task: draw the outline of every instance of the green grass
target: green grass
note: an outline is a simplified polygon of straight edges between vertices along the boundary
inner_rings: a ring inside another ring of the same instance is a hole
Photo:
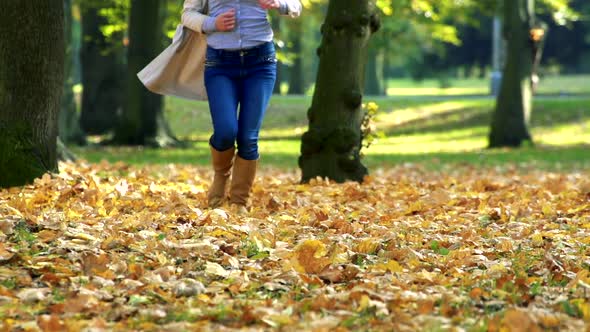
[[[489,93],[490,89],[490,78],[485,78],[481,79],[477,78],[472,78],[468,79],[449,79],[450,87],[441,89],[439,80],[433,79],[427,79],[419,82],[409,79],[397,79],[388,81],[388,87],[387,91],[389,96],[446,96],[469,95],[485,95]],[[590,94],[590,75],[569,75],[567,76],[550,76],[542,77],[538,89],[538,93],[555,95],[566,94]]]
[[[530,127],[537,146],[518,149],[486,149],[490,118],[494,103],[494,99],[465,97],[395,98],[372,98],[381,106],[376,120],[377,128],[386,135],[364,151],[365,156],[364,163],[371,168],[383,167],[403,163],[421,163],[429,167],[442,167],[460,164],[496,166],[506,164],[525,164],[553,169],[568,168],[585,168],[590,166],[590,97],[548,97],[536,98]],[[190,141],[186,149],[103,148],[91,147],[74,150],[83,158],[96,162],[104,159],[113,162],[121,161],[134,164],[155,163],[159,164],[174,163],[209,165],[209,156],[207,140],[211,132],[210,120],[206,103],[166,98],[166,115],[175,133],[181,138]],[[264,165],[296,169],[300,146],[300,137],[307,129],[306,113],[311,101],[310,97],[277,96],[272,99],[261,134],[260,149]]]

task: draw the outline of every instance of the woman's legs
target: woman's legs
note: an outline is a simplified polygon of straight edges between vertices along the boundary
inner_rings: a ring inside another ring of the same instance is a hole
[[[241,80],[239,92],[240,106],[240,111],[238,121],[237,143],[238,151],[232,175],[232,179],[230,191],[230,203],[238,205],[243,212],[248,202],[250,192],[255,176],[259,156],[258,149],[258,138],[264,115],[273,90],[276,78],[276,63],[264,63],[252,67],[247,70],[247,75]]]
[[[220,68],[209,68],[206,72],[205,78],[207,91],[209,98],[209,105],[214,131],[210,139],[210,145],[212,164],[214,171],[214,178],[208,193],[208,203],[209,207],[214,208],[220,206],[223,202],[225,198],[227,185],[233,163],[235,148],[234,146],[236,138],[238,125],[237,120],[238,88],[235,81],[230,75],[231,73]]]
[[[244,212],[255,176],[258,157],[258,138],[261,125],[276,79],[276,62],[272,43],[268,43],[257,49],[237,52],[231,51],[208,50],[205,74],[205,83],[207,90],[214,132],[210,140],[215,177],[209,193],[209,202],[211,206],[220,204],[223,200],[229,171],[232,167],[232,160],[228,156],[233,156],[234,145],[237,141],[238,151],[233,164],[232,181],[230,192],[230,202],[238,206],[240,212]],[[237,113],[238,104],[240,106],[239,117]]]
[[[256,66],[248,71],[248,75],[241,80],[239,89],[240,111],[238,121],[237,140],[238,152],[238,156],[246,160],[255,160],[259,158],[258,149],[258,143],[259,133],[268,104],[273,91],[276,78],[276,64],[270,63]]]
[[[210,139],[210,143],[212,147],[219,151],[223,151],[234,147],[238,131],[237,111],[239,100],[239,87],[235,79],[222,69],[212,69],[206,71],[205,79],[209,102],[209,105],[213,127],[213,134]]]

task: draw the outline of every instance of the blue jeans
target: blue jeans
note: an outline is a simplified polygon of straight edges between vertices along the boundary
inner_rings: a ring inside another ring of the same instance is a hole
[[[259,158],[258,149],[258,138],[264,115],[276,81],[276,58],[274,46],[271,41],[250,49],[234,51],[215,49],[208,47],[206,56],[205,69],[205,84],[207,91],[213,127],[213,134],[210,139],[211,146],[220,152],[233,147],[237,143],[238,156],[246,160],[255,160]]]

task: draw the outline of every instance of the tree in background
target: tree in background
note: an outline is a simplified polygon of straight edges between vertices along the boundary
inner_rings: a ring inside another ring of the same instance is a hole
[[[62,1],[39,1],[5,0],[0,13],[0,87],[0,166],[0,187],[16,186],[25,184],[47,172],[57,170],[57,151],[56,146],[58,130],[57,120],[60,106],[64,73],[64,9]]]
[[[179,144],[178,140],[173,136],[163,113],[163,99],[161,95],[157,95],[147,90],[137,78],[137,73],[156,57],[163,47],[163,35],[165,2],[161,0],[131,0],[131,6],[129,18],[129,44],[127,56],[126,98],[122,115],[116,127],[113,143],[125,145],[147,145],[158,147],[173,146]]]
[[[302,181],[306,182],[318,176],[341,182],[348,180],[362,181],[367,172],[366,167],[360,162],[361,134],[361,124],[363,119],[362,104],[367,50],[370,38],[380,25],[378,11],[374,1],[366,0],[330,0],[325,20],[322,29],[322,41],[318,51],[320,59],[316,85],[311,107],[308,112],[309,130],[303,135],[299,163],[302,173]]]
[[[290,44],[289,50],[294,54],[290,68],[289,83],[289,89],[287,93],[297,95],[304,94],[305,88],[303,62],[303,46],[304,36],[303,31],[305,16],[304,16],[299,19],[287,21],[286,24],[288,29]]]
[[[86,133],[95,135],[108,133],[116,127],[125,97],[124,85],[125,75],[125,50],[124,39],[125,29],[121,26],[120,21],[127,17],[128,2],[119,0],[77,0],[81,11],[82,27],[82,44],[80,57],[82,66],[82,83],[83,87],[81,113],[81,127]]]
[[[529,122],[532,111],[532,104],[533,94],[531,81],[535,64],[541,51],[545,34],[543,26],[537,19],[535,13],[535,0],[503,0],[503,14],[504,18],[503,35],[507,42],[506,63],[503,72],[502,82],[492,119],[489,137],[489,147],[518,147],[524,142],[532,142],[532,137],[529,131]],[[569,11],[568,0],[554,1],[544,1],[554,9],[554,13],[561,12],[563,17],[567,17]]]
[[[75,101],[73,88],[74,86],[74,70],[73,72],[74,61],[72,25],[73,21],[72,12],[72,0],[64,0],[64,9],[65,53],[65,66],[64,70],[65,76],[63,88],[63,92],[58,124],[59,128],[59,138],[63,143],[67,144],[86,145],[86,137],[80,126],[80,122]]]
[[[514,146],[519,146],[525,141],[532,141],[528,126],[532,105],[531,79],[533,64],[533,43],[531,37],[531,30],[535,23],[534,0],[505,0],[504,5],[504,22],[503,33],[507,43],[507,57],[500,90],[492,120],[489,142],[489,147]]]

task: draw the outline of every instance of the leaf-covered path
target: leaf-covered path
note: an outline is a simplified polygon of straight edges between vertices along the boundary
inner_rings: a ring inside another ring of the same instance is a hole
[[[47,176],[28,187],[0,191],[0,331],[126,330],[221,331],[229,329],[303,331],[389,330],[402,331],[464,329],[470,331],[563,331],[585,331],[590,323],[590,173],[553,173],[531,170],[457,168],[436,172],[409,165],[375,171],[363,186],[355,183],[339,185],[318,181],[300,186],[297,173],[263,169],[254,188],[254,209],[248,217],[239,218],[226,209],[210,210],[205,208],[210,169],[180,166],[134,168],[126,165],[62,164],[60,175]]]

